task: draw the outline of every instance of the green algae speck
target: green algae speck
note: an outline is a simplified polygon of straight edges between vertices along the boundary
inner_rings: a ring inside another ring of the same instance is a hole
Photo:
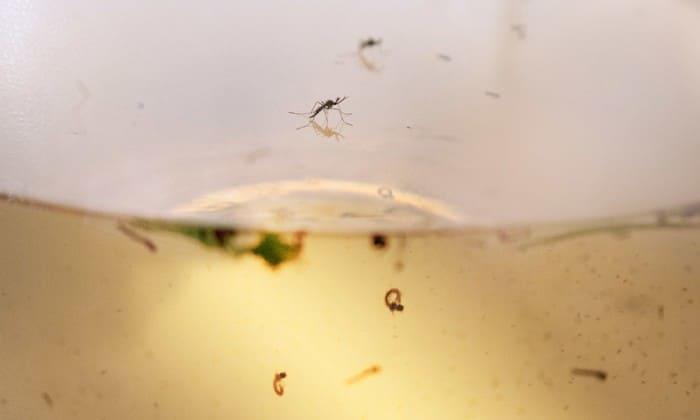
[[[303,233],[296,233],[294,241],[287,241],[279,234],[267,232],[260,233],[260,240],[254,245],[242,245],[236,241],[238,233],[235,229],[226,228],[208,227],[193,225],[165,223],[155,223],[144,221],[133,221],[129,224],[134,227],[149,230],[174,232],[196,240],[207,247],[216,248],[234,256],[239,256],[250,253],[261,258],[272,268],[276,268],[283,263],[298,257],[302,248]],[[247,235],[251,232],[241,232]]]
[[[252,253],[263,258],[270,266],[275,267],[288,260],[295,258],[299,254],[300,248],[300,244],[290,244],[283,242],[279,235],[271,233],[265,233],[260,243],[256,247],[251,250]]]

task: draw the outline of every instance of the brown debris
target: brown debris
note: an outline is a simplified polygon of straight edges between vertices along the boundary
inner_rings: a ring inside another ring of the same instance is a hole
[[[574,368],[571,370],[571,374],[575,376],[585,376],[595,378],[601,381],[605,381],[608,375],[605,371],[596,369]]]
[[[131,239],[143,245],[151,252],[157,252],[157,247],[154,242],[125,225],[125,224],[120,222],[118,225],[118,229],[124,234]]]
[[[388,241],[385,235],[380,234],[376,234],[372,236],[372,243],[375,249],[381,249],[379,250],[386,248]]]
[[[49,408],[52,408],[53,406],[53,400],[49,393],[45,392],[44,392],[41,394],[42,398]]]
[[[381,372],[381,366],[377,365],[372,365],[353,376],[349,378],[345,381],[346,385],[352,385],[360,381],[365,379],[370,376],[377,374]]]

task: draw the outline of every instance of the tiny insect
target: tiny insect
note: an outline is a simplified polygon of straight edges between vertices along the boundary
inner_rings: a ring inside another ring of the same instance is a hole
[[[361,41],[359,45],[360,50],[380,45],[382,43],[382,39],[380,38],[375,39],[375,38],[370,37],[370,38]]]
[[[279,396],[282,396],[284,393],[284,388],[282,383],[281,382],[285,377],[286,379],[286,372],[281,372],[279,373],[275,373],[275,375],[273,381],[273,389],[275,393]]]
[[[385,304],[393,314],[394,311],[399,311],[399,312],[403,311],[404,307],[401,303],[401,294],[400,290],[396,288],[391,288],[385,295]]]
[[[328,120],[327,115],[329,110],[334,110],[338,111],[341,121],[346,124],[353,125],[344,120],[343,115],[353,115],[350,113],[345,113],[337,106],[349,97],[343,96],[342,98],[337,96],[335,100],[329,99],[324,102],[319,101],[315,102],[313,106],[310,111],[305,113],[289,112],[291,114],[308,116],[311,121],[322,111],[324,112],[325,120],[328,126]]]

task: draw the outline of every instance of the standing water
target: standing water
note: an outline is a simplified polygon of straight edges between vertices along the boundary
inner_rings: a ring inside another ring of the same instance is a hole
[[[574,2],[545,0],[219,1],[144,2],[139,0],[0,0],[0,420],[467,419],[479,420],[698,419],[700,408],[700,221],[698,206],[681,206],[699,200],[700,158],[700,3],[692,0],[597,0]]]
[[[0,417],[11,419],[142,419],[323,418],[346,419],[440,418],[447,419],[620,419],[693,418],[700,409],[700,336],[695,322],[700,318],[700,219],[692,207],[642,216],[572,224],[494,229],[332,234],[240,231],[225,227],[175,223],[163,220],[129,220],[7,200],[0,202],[0,343]]]

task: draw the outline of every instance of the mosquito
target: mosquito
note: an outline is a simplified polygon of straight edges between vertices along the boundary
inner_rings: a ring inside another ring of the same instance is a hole
[[[343,115],[353,115],[350,113],[345,113],[337,106],[345,100],[349,98],[345,96],[343,98],[337,96],[335,100],[329,99],[324,102],[319,101],[315,102],[313,106],[309,112],[305,113],[289,112],[291,114],[308,116],[311,121],[322,111],[324,112],[325,122],[326,120],[326,127],[328,124],[328,119],[327,115],[329,110],[334,110],[338,111],[340,118],[342,122],[348,125],[353,125],[344,120]]]
[[[375,38],[370,37],[370,38],[361,41],[359,45],[359,49],[362,50],[366,48],[375,47],[373,46],[378,46],[382,43],[382,39],[380,38],[375,39]]]

